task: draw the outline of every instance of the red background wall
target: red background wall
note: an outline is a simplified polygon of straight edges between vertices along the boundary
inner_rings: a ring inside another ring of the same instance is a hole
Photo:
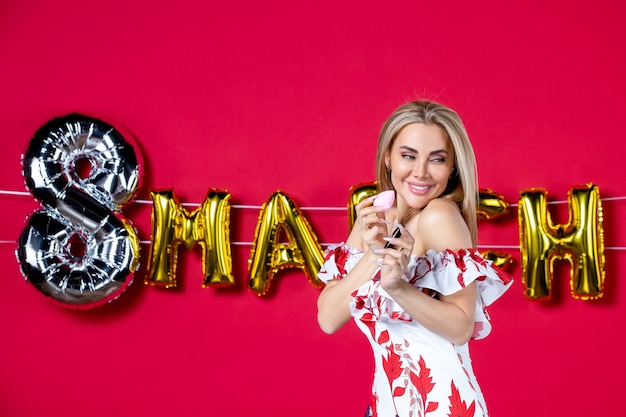
[[[531,0],[513,6],[494,2],[326,2],[139,2],[29,1],[3,0],[0,4],[0,190],[25,191],[19,158],[36,129],[51,118],[77,111],[130,129],[146,164],[139,199],[149,199],[149,190],[172,187],[183,202],[200,203],[210,187],[226,189],[232,194],[232,204],[260,206],[276,189],[286,192],[302,207],[346,208],[350,186],[373,180],[376,136],[384,120],[401,102],[418,97],[433,98],[455,108],[465,121],[477,153],[481,187],[495,190],[515,205],[522,190],[544,186],[553,200],[564,200],[570,187],[590,182],[599,185],[604,207],[606,284],[601,301],[581,301],[570,298],[567,270],[556,277],[552,302],[527,301],[523,296],[516,206],[502,220],[479,223],[481,245],[513,254],[515,285],[491,310],[494,327],[491,337],[472,344],[475,368],[493,416],[619,415],[626,366],[623,360],[624,278],[626,227],[624,128],[626,5],[616,0],[585,2]],[[259,209],[233,208],[231,226],[236,287],[227,289],[201,288],[200,251],[180,252],[178,288],[166,290],[143,285],[149,245],[142,246],[142,266],[132,286],[114,303],[79,313],[54,306],[22,280],[13,251],[26,215],[39,207],[29,196],[1,195],[0,258],[0,413],[4,416],[201,416],[295,415],[361,416],[368,397],[372,368],[369,346],[352,323],[333,336],[324,335],[316,326],[317,293],[300,270],[281,273],[267,296],[257,297],[246,288],[246,267]],[[321,243],[339,242],[348,234],[345,210],[303,210]],[[150,241],[150,205],[135,203],[124,210],[144,241]],[[561,223],[567,221],[567,206],[556,204],[554,214]]]

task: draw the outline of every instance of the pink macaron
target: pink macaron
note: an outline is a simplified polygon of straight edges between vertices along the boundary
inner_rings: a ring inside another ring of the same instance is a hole
[[[376,207],[383,209],[385,211],[389,210],[393,206],[395,198],[395,190],[387,190],[380,193],[375,199],[373,203]]]

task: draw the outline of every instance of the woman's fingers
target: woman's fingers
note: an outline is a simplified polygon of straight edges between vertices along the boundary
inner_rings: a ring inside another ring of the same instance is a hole
[[[376,196],[372,196],[365,199],[356,205],[356,216],[355,224],[363,241],[372,249],[379,247],[385,243],[381,240],[387,233],[387,226],[388,222],[385,218],[384,212],[381,208],[373,206],[373,202]]]

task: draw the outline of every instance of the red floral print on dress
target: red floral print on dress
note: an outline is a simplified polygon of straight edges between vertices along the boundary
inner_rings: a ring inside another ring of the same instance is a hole
[[[365,334],[372,345],[376,369],[369,408],[367,415],[386,417],[399,415],[403,417],[456,416],[482,417],[487,415],[479,386],[474,377],[466,345],[457,346],[426,328],[412,318],[380,285],[374,278],[379,273],[374,273],[372,278],[353,292],[350,311],[359,329]],[[432,296],[453,294],[475,281],[477,285],[476,313],[473,337],[479,339],[486,337],[491,329],[486,308],[503,294],[510,287],[512,280],[510,276],[487,260],[483,259],[477,249],[463,249],[458,251],[445,250],[441,252],[429,251],[423,256],[411,258],[404,279],[423,292]],[[318,276],[325,282],[332,279],[340,278],[351,270],[363,256],[362,252],[343,244],[333,249]],[[468,360],[460,359],[463,354]]]
[[[336,253],[335,251],[335,261],[338,269],[342,276],[345,276],[347,273],[345,266],[347,261],[349,257],[349,252],[345,246],[340,246]]]
[[[410,375],[411,381],[419,393],[422,399],[422,406],[426,413],[434,411],[438,408],[438,402],[427,402],[428,394],[431,392],[435,385],[432,381],[432,377],[430,375],[431,370],[426,365],[423,358],[419,357],[418,364],[419,373],[411,372]]]
[[[462,400],[458,389],[452,381],[451,384],[451,395],[449,396],[450,404],[449,412],[448,417],[473,417],[475,412],[475,408],[476,406],[475,401],[472,401],[469,407],[467,406],[465,401]]]
[[[334,279],[341,280],[347,273],[358,261],[363,254],[358,250],[343,243],[336,245],[332,245],[327,248],[324,257],[324,262],[317,276],[324,282],[327,282]]]

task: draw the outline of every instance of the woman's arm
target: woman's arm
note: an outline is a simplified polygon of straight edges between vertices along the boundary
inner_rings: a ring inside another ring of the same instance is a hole
[[[350,305],[352,299],[351,294],[357,289],[371,279],[379,266],[378,261],[381,256],[373,251],[384,246],[383,236],[387,236],[387,228],[384,211],[372,205],[374,197],[369,197],[356,206],[357,215],[354,226],[346,243],[350,246],[364,251],[364,254],[357,264],[340,280],[332,280],[328,282],[318,297],[318,324],[325,333],[333,333],[340,329],[351,318]]]
[[[457,292],[434,300],[409,283],[400,278],[406,270],[405,258],[400,250],[386,250],[381,271],[381,285],[387,292],[411,317],[430,330],[458,345],[466,343],[473,334],[477,291],[475,282]],[[442,199],[435,199],[419,214],[412,228],[416,237],[415,251],[420,255],[431,249],[440,252],[445,249],[456,250],[472,246],[470,234],[458,209],[452,202]],[[412,250],[408,245],[398,242],[398,249]]]
[[[350,319],[351,315],[349,306],[352,299],[351,294],[357,289],[371,279],[376,271],[380,267],[377,263],[378,256],[371,251],[367,251],[364,255],[349,273],[342,280],[330,280],[320,294],[317,301],[318,311],[317,317],[319,326],[325,333],[330,334],[335,332],[341,328]]]
[[[453,294],[435,299],[423,293],[417,288],[403,280],[403,283],[391,289],[386,289],[390,296],[413,318],[428,329],[458,345],[464,344],[472,337],[474,326],[474,314],[476,299],[476,285],[474,281],[463,289]]]

